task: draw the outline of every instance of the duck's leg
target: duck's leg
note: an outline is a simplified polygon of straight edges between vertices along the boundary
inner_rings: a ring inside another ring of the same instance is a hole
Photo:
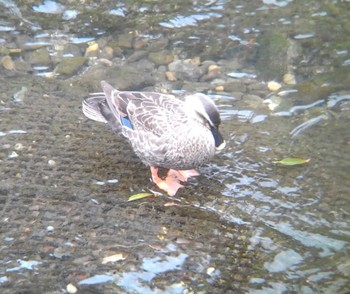
[[[180,188],[184,186],[180,184],[181,179],[179,179],[176,173],[168,173],[167,177],[163,180],[158,175],[158,168],[150,166],[150,170],[151,168],[152,178],[153,182],[161,189],[165,191],[166,191],[169,196],[174,196],[178,190]]]

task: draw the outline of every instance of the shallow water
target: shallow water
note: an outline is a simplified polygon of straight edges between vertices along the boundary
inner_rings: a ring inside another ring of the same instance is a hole
[[[350,120],[349,17],[348,1],[336,1],[329,3],[290,1],[220,1],[167,3],[124,1],[117,4],[113,1],[68,3],[53,1],[2,1],[0,17],[0,222],[0,288],[2,293],[85,293],[344,293],[350,292],[349,229]],[[176,93],[204,92],[211,96],[219,107],[223,121],[222,130],[228,144],[209,164],[200,168],[201,176],[194,178],[173,198],[162,195],[150,181],[150,172],[131,151],[129,146],[104,126],[86,119],[81,112],[81,101],[90,92],[99,92],[99,80],[105,80],[122,89],[166,91]],[[303,165],[285,166],[275,162],[288,157],[311,159]],[[130,195],[150,191],[158,196],[132,202],[127,201]],[[267,82],[277,81],[281,88],[271,88]]]

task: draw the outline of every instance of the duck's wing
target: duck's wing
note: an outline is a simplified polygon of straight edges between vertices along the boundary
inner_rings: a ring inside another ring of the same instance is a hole
[[[156,136],[161,137],[165,135],[169,135],[179,129],[181,125],[183,125],[187,118],[183,106],[183,102],[171,95],[149,92],[145,92],[143,93],[133,93],[133,97],[138,96],[138,99],[131,100],[127,107],[127,112],[136,129],[140,131],[152,134]]]
[[[150,133],[150,135],[161,136],[165,133],[169,132],[169,130],[178,127],[186,117],[183,108],[183,102],[177,99],[172,95],[150,92],[118,91],[106,82],[102,81],[101,84],[106,98],[105,98],[111,113],[115,119],[119,120],[121,125],[129,135],[130,131]]]

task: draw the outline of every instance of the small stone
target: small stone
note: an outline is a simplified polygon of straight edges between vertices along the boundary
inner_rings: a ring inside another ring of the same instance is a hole
[[[173,54],[167,51],[159,51],[157,52],[150,52],[148,56],[149,60],[153,62],[154,64],[159,65],[169,64],[169,63],[173,62],[174,58]]]
[[[68,57],[66,58],[65,58],[57,65],[55,69],[55,73],[63,75],[71,75],[75,73],[87,62],[87,58],[83,57]]]
[[[214,64],[209,66],[208,65],[208,69],[207,74],[203,75],[200,80],[203,81],[209,81],[214,79],[218,77],[219,76],[220,68],[220,67]]]
[[[47,226],[46,231],[50,232],[54,231],[54,227],[52,226]]]
[[[225,86],[219,85],[221,86],[217,86],[215,89],[216,92],[223,92],[225,88],[223,87]]]
[[[214,273],[215,269],[214,267],[211,267],[207,268],[206,272],[208,275],[212,275]]]
[[[18,151],[24,149],[24,148],[23,144],[19,143],[17,143],[16,145],[15,143],[14,149]]]
[[[96,43],[91,44],[86,50],[85,53],[86,58],[87,57],[97,57],[99,48],[99,45]]]
[[[199,56],[192,58],[190,61],[191,64],[197,65],[197,66],[201,64],[201,61]]]
[[[4,68],[8,70],[13,70],[15,69],[15,65],[11,57],[12,56],[7,55],[1,58],[1,63]]]
[[[8,156],[8,158],[14,158],[18,157],[18,154],[14,151],[12,151]]]
[[[264,100],[263,99],[263,103],[268,105],[268,108],[272,111],[273,111],[281,104],[282,100],[279,96],[275,96],[275,95],[271,97]]]
[[[295,85],[296,83],[295,75],[290,73],[286,73],[283,77],[283,80],[285,84],[290,85]]]
[[[210,65],[209,64],[208,71],[209,72],[213,71],[217,71],[221,68],[220,67],[214,64]]]
[[[118,254],[111,255],[103,258],[102,263],[102,264],[106,264],[110,262],[112,263],[115,262],[125,260],[125,258],[123,254],[122,253],[118,253]]]
[[[24,87],[20,88],[22,89],[20,90],[13,95],[13,101],[17,103],[23,102],[23,101],[27,95],[28,93],[28,88],[24,86]]]
[[[271,82],[268,82],[267,86],[270,91],[275,91],[279,90],[282,86],[280,83],[273,81],[269,81]]]
[[[129,33],[125,33],[118,36],[118,40],[110,44],[111,47],[116,48],[114,47],[128,48],[132,48],[133,44],[134,35]]]
[[[49,160],[48,163],[50,166],[55,166],[56,164],[57,163],[53,160]]]
[[[67,292],[71,294],[77,293],[78,290],[76,286],[71,283],[67,285],[66,288]]]
[[[169,71],[167,71],[165,72],[166,78],[170,81],[176,81],[176,77],[173,72]]]
[[[168,65],[169,71],[172,71],[179,80],[198,81],[198,80],[204,73],[201,68],[196,65],[189,63],[185,62],[187,61],[176,60]]]
[[[98,58],[98,63],[102,64],[106,66],[111,67],[113,64],[113,62],[105,58],[100,58],[99,60]]]
[[[102,52],[101,57],[108,59],[112,59],[114,55],[114,49],[111,47],[107,46],[103,48]]]
[[[31,64],[38,65],[49,65],[51,62],[51,57],[47,49],[48,48],[41,48],[29,53],[27,61]]]
[[[119,182],[118,179],[111,179],[106,181],[108,182],[107,183],[111,184],[115,184]]]

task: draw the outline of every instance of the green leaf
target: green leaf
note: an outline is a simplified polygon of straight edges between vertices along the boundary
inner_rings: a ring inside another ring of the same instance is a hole
[[[272,162],[288,166],[299,165],[307,163],[311,160],[310,159],[296,158],[291,157],[289,158],[285,158],[279,161],[274,161]]]
[[[145,192],[143,193],[141,193],[135,194],[129,197],[128,202],[137,200],[145,198],[150,196],[154,196],[154,194]]]

